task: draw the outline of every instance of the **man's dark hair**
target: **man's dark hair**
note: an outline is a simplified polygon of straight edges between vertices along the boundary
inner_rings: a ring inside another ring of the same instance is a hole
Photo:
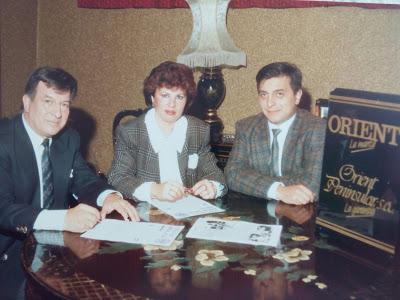
[[[41,81],[45,83],[49,87],[55,88],[57,90],[65,92],[70,92],[70,96],[71,100],[74,99],[77,93],[77,82],[75,78],[70,74],[64,70],[60,68],[56,68],[45,66],[46,67],[41,67],[35,70],[30,76],[25,87],[25,94],[29,96],[32,99],[35,93],[37,85]]]
[[[262,81],[272,78],[286,76],[290,78],[290,84],[292,89],[295,94],[302,88],[302,74],[300,70],[296,65],[286,62],[275,62],[270,64],[269,64],[260,69],[256,76],[257,88],[258,90]]]

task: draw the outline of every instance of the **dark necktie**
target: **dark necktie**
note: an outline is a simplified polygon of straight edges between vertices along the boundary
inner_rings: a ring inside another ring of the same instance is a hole
[[[277,137],[281,131],[280,129],[272,129],[273,135],[273,139],[271,153],[272,160],[271,161],[271,165],[273,173],[273,176],[279,176],[279,146]]]
[[[49,139],[45,139],[42,143],[44,147],[44,151],[43,151],[41,164],[42,166],[42,173],[43,195],[43,208],[47,209],[48,208],[53,204],[54,200],[53,178],[53,174],[52,169],[50,158],[50,152]]]

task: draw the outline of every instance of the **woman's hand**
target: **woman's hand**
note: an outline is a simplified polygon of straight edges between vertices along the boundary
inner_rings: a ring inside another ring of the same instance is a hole
[[[161,184],[154,183],[151,188],[151,197],[159,200],[166,201],[174,202],[182,198],[185,194],[185,187],[177,182],[167,181],[168,182],[160,183]]]
[[[204,199],[214,199],[216,196],[217,191],[215,186],[210,180],[204,179],[195,184],[192,188],[193,193],[194,195],[199,196]]]

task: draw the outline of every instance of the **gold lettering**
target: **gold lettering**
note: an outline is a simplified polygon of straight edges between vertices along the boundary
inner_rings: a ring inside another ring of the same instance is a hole
[[[341,117],[341,121],[342,119],[340,134],[348,136],[352,136],[351,131],[351,127],[350,127],[352,123],[352,119],[347,117]]]
[[[340,119],[337,115],[333,115],[329,118],[328,123],[328,128],[329,128],[331,132],[336,133],[340,130]]]
[[[387,125],[383,124],[380,127],[378,123],[378,126],[375,127],[374,135],[373,139],[374,141],[378,141],[378,139],[380,143],[385,143],[386,130],[385,126]]]
[[[327,175],[326,177],[328,178],[327,185],[327,186],[325,189],[324,187],[324,191],[329,192],[331,192],[334,188],[340,184],[340,180],[336,177],[334,177]]]
[[[400,128],[398,127],[386,124],[383,124],[382,126],[385,130],[386,131],[390,131],[392,132],[391,137],[389,143],[389,144],[394,146],[398,146],[397,140],[400,130]]]
[[[327,180],[326,185],[323,190],[327,192],[343,198],[349,200],[354,203],[359,203],[371,208],[381,210],[388,213],[393,214],[394,210],[392,206],[392,202],[381,199],[369,194],[374,189],[375,185],[379,180],[377,177],[373,177],[373,178],[357,173],[353,165],[349,164],[344,164],[339,170],[338,177],[326,175]],[[347,182],[367,189],[363,192],[355,189],[351,187],[343,186],[341,182]],[[345,206],[345,212],[355,212],[350,208]]]
[[[358,205],[351,204],[347,202],[346,203],[343,212],[349,214],[349,216],[356,216],[358,217],[362,216],[366,217],[370,217],[375,215],[375,208],[362,206]]]
[[[394,212],[394,208],[393,210],[392,205],[393,203],[389,201],[384,201],[386,200],[380,199],[385,202],[382,207],[382,210],[389,213],[393,214]]]
[[[351,213],[352,211],[353,206],[349,205],[349,203],[345,203],[345,206],[343,212],[346,213]]]
[[[366,194],[368,195],[375,185],[379,180],[377,177],[372,178],[365,175],[358,174],[354,169],[354,166],[349,164],[344,164],[339,170],[339,178],[344,181],[346,182],[350,182],[359,186],[367,188],[367,190]]]
[[[400,133],[400,127],[388,124],[383,124],[366,120],[354,119],[347,117],[341,117],[337,115],[333,115],[329,117],[328,126],[329,130],[333,133],[338,133],[345,136],[358,138],[370,141],[379,142],[384,144],[387,143],[393,146],[399,146],[398,141]]]
[[[339,176],[341,180],[346,181],[352,181],[353,176],[354,172],[354,167],[353,165],[345,164],[344,166],[343,164],[339,171]]]
[[[366,121],[362,120],[358,120],[361,122],[361,131],[359,135],[358,136],[362,137],[369,140],[373,139],[373,134],[375,126],[376,125],[380,126],[379,125],[379,124]]]
[[[358,144],[357,141],[351,140],[350,142],[349,149],[357,149],[358,145],[357,147]]]

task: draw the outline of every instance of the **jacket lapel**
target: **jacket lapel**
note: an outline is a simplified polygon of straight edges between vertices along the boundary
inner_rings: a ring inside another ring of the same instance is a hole
[[[256,148],[254,153],[257,155],[256,161],[259,163],[259,170],[269,170],[269,166],[271,162],[271,154],[270,143],[269,130],[268,121],[266,117],[261,113],[259,119],[259,124],[255,128],[255,133],[254,135],[255,139],[252,143]],[[259,141],[266,141],[266,143],[259,143]]]
[[[50,158],[52,166],[53,172],[54,195],[55,199],[55,208],[61,208],[65,206],[65,203],[56,201],[60,199],[65,199],[66,188],[68,187],[69,178],[71,170],[72,162],[71,163],[72,156],[67,150],[68,146],[63,139],[59,136],[53,138],[50,151]]]
[[[15,124],[15,143],[14,147],[16,156],[16,162],[19,166],[20,174],[17,175],[20,179],[19,185],[25,189],[27,195],[34,195],[30,199],[30,204],[40,207],[40,189],[38,167],[35,156],[33,147],[27,132],[24,127],[22,120],[22,114],[17,117]]]
[[[192,184],[189,182],[187,182],[186,170],[188,170],[187,165],[188,167],[188,148],[187,141],[189,140],[187,134],[186,139],[181,153],[178,153],[178,162],[180,174],[182,181],[184,186],[188,186]]]
[[[139,130],[140,130],[140,135],[145,137],[142,142],[142,146],[148,151],[143,156],[139,155],[140,159],[141,157],[145,163],[143,167],[151,176],[155,182],[160,182],[159,155],[154,149],[150,140],[149,133],[145,121],[145,115],[147,114],[143,114],[138,118],[141,118]]]
[[[296,144],[296,140],[299,135],[300,125],[300,121],[301,117],[299,111],[297,111],[295,118],[290,128],[289,129],[287,136],[285,140],[284,145],[282,156],[284,158],[290,157],[295,158],[296,154],[296,147],[295,149]],[[293,160],[286,159],[282,159],[281,165],[282,164],[281,170],[282,168],[282,175],[288,174],[288,173],[293,171],[291,167],[291,163]]]

